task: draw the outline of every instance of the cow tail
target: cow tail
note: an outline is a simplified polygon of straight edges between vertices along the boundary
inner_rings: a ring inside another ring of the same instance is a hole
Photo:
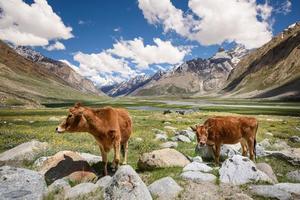
[[[256,138],[258,127],[258,121],[255,128],[255,132],[254,145],[254,151],[255,161],[256,159],[256,145],[257,143]]]

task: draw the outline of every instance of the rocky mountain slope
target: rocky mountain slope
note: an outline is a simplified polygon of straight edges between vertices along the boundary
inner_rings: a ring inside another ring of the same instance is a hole
[[[225,88],[222,92],[230,96],[244,97],[273,98],[292,98],[290,99],[300,98],[300,89],[299,85],[300,81],[300,24],[299,22],[290,26],[281,33],[274,37],[272,40],[243,58],[229,76]]]
[[[89,92],[85,93],[73,86],[62,77],[48,69],[43,65],[37,62],[35,62],[20,55],[13,49],[0,40],[0,106],[15,105],[30,105],[35,106],[40,104],[42,102],[68,100],[77,100],[89,98],[90,99],[96,99],[98,95],[93,94]]]
[[[58,77],[62,79],[67,82],[68,85],[76,89],[85,93],[90,93],[99,95],[101,93],[94,85],[91,81],[85,78],[80,75],[73,69],[65,63],[60,61],[54,60],[50,58],[44,56],[30,48],[22,46],[16,46],[15,48],[16,52],[25,58],[34,62],[44,67],[51,73],[55,74]]]
[[[148,82],[144,87],[138,89],[131,94],[133,95],[141,96],[146,95],[189,95],[193,94],[196,95],[200,95],[212,93],[217,91],[221,89],[226,81],[231,71],[243,56],[247,54],[249,50],[247,50],[241,46],[236,46],[234,49],[227,51],[221,48],[219,50],[214,56],[208,59],[203,59],[199,58],[188,61],[162,75],[160,78],[155,81]]]

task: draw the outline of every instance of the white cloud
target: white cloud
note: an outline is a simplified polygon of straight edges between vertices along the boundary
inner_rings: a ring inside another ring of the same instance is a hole
[[[279,5],[279,6],[274,9],[274,12],[279,13],[286,15],[291,12],[291,10],[292,4],[290,0],[286,0]]]
[[[121,31],[121,27],[116,27],[118,28],[114,28],[113,31],[116,32],[120,32]]]
[[[272,7],[267,4],[262,5],[257,4],[255,0],[189,0],[188,5],[191,11],[191,14],[186,14],[181,10],[174,7],[170,0],[162,0],[158,1],[154,0],[138,0],[139,7],[143,12],[144,16],[150,24],[161,24],[165,32],[174,31],[180,35],[194,41],[198,41],[200,44],[205,45],[221,44],[226,41],[239,43],[244,45],[248,48],[253,48],[258,47],[269,41],[272,36],[270,29],[270,25],[269,18],[271,14]]]
[[[2,11],[0,22],[0,39],[8,41],[14,43],[15,45],[42,46],[48,45],[50,40],[68,39],[73,37],[71,32],[73,28],[65,26],[63,22],[60,17],[56,14],[48,4],[46,0],[35,0],[30,6],[21,0],[0,0],[0,7]]]
[[[129,59],[141,69],[146,69],[152,64],[164,64],[162,63],[175,64],[181,62],[185,56],[191,51],[187,48],[177,47],[172,45],[170,41],[163,41],[157,37],[153,39],[155,45],[144,45],[143,38],[136,38],[132,40],[121,40],[114,44],[112,49],[109,49],[106,51],[120,57]]]
[[[65,48],[64,44],[60,43],[62,42],[56,41],[55,43],[50,45],[44,48],[49,51],[58,50],[64,50]]]
[[[72,64],[67,60],[63,59],[58,60],[68,65],[75,71],[78,73],[79,73],[79,68],[76,66]]]

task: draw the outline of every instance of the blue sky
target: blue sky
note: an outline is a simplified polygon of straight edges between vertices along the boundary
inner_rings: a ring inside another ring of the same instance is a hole
[[[0,38],[12,43],[32,46],[46,56],[59,60],[63,60],[70,63],[79,73],[91,79],[96,83],[102,85],[109,84],[116,81],[122,81],[139,74],[151,74],[160,68],[168,68],[190,59],[199,57],[207,58],[213,55],[221,45],[227,49],[232,48],[236,43],[240,43],[250,48],[256,48],[269,40],[272,35],[276,35],[289,25],[300,20],[300,1],[275,0],[265,1],[258,0],[250,3],[243,0],[244,6],[233,0],[163,0],[159,1],[155,0],[63,0],[0,0],[0,6],[4,17],[0,18],[0,29],[7,30],[0,32]],[[16,12],[17,8],[24,10],[21,20]],[[40,5],[35,7],[32,3]],[[6,19],[5,15],[11,17]],[[47,11],[42,10],[47,7]]]

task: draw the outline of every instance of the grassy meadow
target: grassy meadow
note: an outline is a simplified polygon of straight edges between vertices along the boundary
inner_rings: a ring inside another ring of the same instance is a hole
[[[150,99],[115,99],[98,102],[83,102],[93,107],[98,107],[109,105],[116,107],[131,107],[129,111],[133,119],[134,129],[129,145],[129,154],[128,163],[136,169],[139,156],[143,153],[158,149],[161,142],[153,140],[155,136],[153,129],[159,129],[164,130],[165,122],[171,122],[170,126],[178,128],[178,130],[185,129],[192,125],[203,122],[209,117],[217,115],[244,115],[255,116],[259,120],[258,141],[268,137],[272,143],[279,139],[285,140],[290,146],[299,148],[299,145],[289,142],[288,138],[293,135],[300,135],[300,106],[296,103],[251,101],[232,101],[228,100],[224,101],[215,100],[215,105],[206,106],[166,104],[159,101],[153,101]],[[0,153],[14,147],[19,144],[35,139],[48,142],[51,147],[43,156],[48,156],[62,150],[69,150],[90,153],[100,155],[100,151],[92,136],[87,133],[69,133],[59,134],[55,133],[55,129],[59,122],[68,114],[68,107],[74,103],[58,103],[44,104],[46,108],[34,109],[0,109]],[[182,183],[179,178],[182,168],[172,168],[170,169],[162,169],[150,171],[138,171],[145,182],[149,184],[162,177],[170,176]],[[281,175],[278,178],[280,182],[285,181],[285,174],[290,171],[297,168],[284,161],[271,158],[263,158],[258,160],[259,162],[264,161],[270,164],[276,173]],[[179,143],[177,150],[189,156],[195,156],[194,150],[195,146],[195,142],[191,143]],[[171,114],[163,115],[163,109],[192,109],[197,112],[185,115]],[[198,102],[194,98],[182,101]],[[255,105],[260,106],[267,105],[267,107],[259,107],[255,108]],[[135,138],[143,138],[142,143]],[[252,105],[252,107],[243,107],[242,105]],[[167,132],[170,138],[173,132]],[[269,136],[268,132],[272,132],[273,136]],[[138,108],[147,108],[145,111]],[[28,163],[28,167],[31,168],[31,163]],[[110,161],[112,158],[112,151],[110,155]],[[237,107],[230,107],[231,104]]]

